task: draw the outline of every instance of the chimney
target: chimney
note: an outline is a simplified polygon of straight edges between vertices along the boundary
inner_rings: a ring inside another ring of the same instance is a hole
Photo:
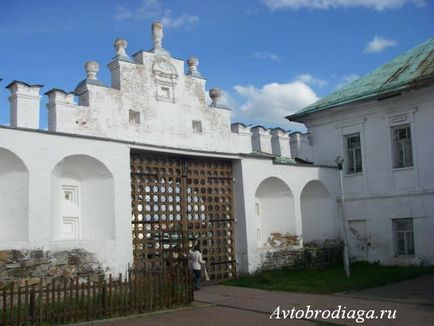
[[[10,123],[11,127],[15,127],[39,129],[39,124],[40,102],[41,97],[39,93],[43,85],[30,85],[24,82],[14,80],[13,82],[6,86],[11,92],[9,99],[10,105]]]

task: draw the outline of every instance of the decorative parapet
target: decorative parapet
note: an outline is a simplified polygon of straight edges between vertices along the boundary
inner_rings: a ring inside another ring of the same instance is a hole
[[[38,84],[34,85],[31,85],[21,81],[14,80],[5,87],[10,90],[11,94],[9,98],[10,106],[10,125],[13,127],[17,127],[37,129],[39,128],[39,113],[41,96],[40,95],[40,91],[43,86]]]
[[[238,147],[238,152],[240,153],[244,153],[248,154],[252,153],[252,134],[250,126],[248,126],[242,123],[236,122],[238,123],[235,123],[231,124],[231,132],[233,141],[231,142],[233,147],[234,148]]]
[[[250,126],[248,126],[242,123],[236,122],[238,123],[235,123],[231,124],[231,131],[232,133],[236,133],[242,135],[252,136],[252,134]]]
[[[76,106],[78,105],[74,102],[74,98],[77,94],[73,92],[65,92],[64,90],[60,89],[53,88],[45,93],[43,94],[49,97],[48,98],[47,108],[50,109],[53,105],[58,104],[64,104]]]
[[[288,133],[284,130],[280,128],[275,128],[271,130],[271,135],[272,151],[274,155],[286,157],[291,157],[290,144],[290,138]]]
[[[271,138],[271,134],[270,130],[262,126],[259,125],[252,128],[251,127],[252,135],[252,147],[253,151],[255,151],[265,153],[272,153]]]
[[[294,132],[290,134],[290,145],[291,157],[294,158],[299,158],[308,161],[312,160],[311,159],[311,146],[309,140],[309,134],[304,134],[300,132]]]
[[[122,38],[116,39],[113,44],[115,51],[113,58],[108,65],[111,71],[111,85],[108,87],[98,80],[100,65],[94,61],[90,61],[85,64],[86,77],[70,92],[54,89],[47,92],[48,126],[50,131],[106,137],[131,141],[142,141],[145,137],[150,144],[154,144],[186,148],[193,147],[199,149],[238,153],[251,153],[251,132],[246,130],[246,138],[230,132],[231,109],[221,99],[221,90],[213,89],[209,92],[213,102],[209,107],[206,101],[205,85],[206,81],[201,75],[198,68],[199,60],[193,57],[185,61],[171,57],[162,47],[163,32],[161,23],[153,23],[153,48],[152,52],[140,51],[132,57],[127,52],[128,42]],[[26,109],[24,105],[15,105],[13,112],[14,121],[22,116],[18,113]],[[37,103],[34,120],[32,127],[39,128],[39,105]],[[197,138],[197,143],[181,142],[180,132],[187,138]],[[197,128],[191,126],[198,122],[203,126],[203,132],[198,135]],[[12,121],[12,125],[29,127],[30,125]],[[39,101],[40,97],[38,93],[31,102]],[[173,137],[162,138],[162,132]],[[185,63],[189,65],[185,73]],[[38,85],[26,85],[33,88]],[[167,123],[161,124],[163,118]],[[14,87],[22,88],[20,84]],[[180,114],[182,119],[176,116]]]
[[[65,130],[65,126],[69,125],[73,125],[74,121],[76,121],[74,127],[81,122],[80,116],[83,112],[83,109],[87,111],[88,107],[78,105],[74,100],[77,94],[73,92],[65,92],[64,90],[58,89],[53,88],[44,94],[48,97],[48,101],[46,105],[48,112],[48,130],[53,131],[64,131],[74,132],[77,130],[71,130],[69,127]]]

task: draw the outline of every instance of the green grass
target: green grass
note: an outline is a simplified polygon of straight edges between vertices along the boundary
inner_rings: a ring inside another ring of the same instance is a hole
[[[320,270],[296,270],[284,269],[259,272],[249,276],[242,277],[238,279],[225,282],[226,285],[273,290],[309,293],[327,294],[341,292],[351,290],[358,290],[382,285],[408,279],[427,274],[434,273],[434,266],[425,267],[415,266],[404,267],[398,266],[385,266],[359,262],[351,264],[351,278],[347,279],[345,275],[343,266],[335,266]]]

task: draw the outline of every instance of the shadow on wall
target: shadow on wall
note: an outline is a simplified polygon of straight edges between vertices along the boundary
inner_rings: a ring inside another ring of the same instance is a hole
[[[258,248],[269,247],[267,248],[284,247],[288,245],[293,245],[293,243],[285,243],[286,239],[291,242],[292,238],[295,234],[295,224],[294,197],[292,192],[286,183],[280,179],[275,177],[270,177],[261,182],[256,191],[255,198],[256,228],[256,235]]]
[[[111,173],[103,163],[92,157],[84,155],[73,155],[65,158],[56,165],[51,175],[51,186],[52,240],[88,240],[92,241],[113,240],[115,232],[114,213],[114,186],[113,177]]]
[[[10,151],[0,147],[0,237],[1,241],[27,241],[28,237],[28,210],[29,188],[29,176],[28,169],[20,158]]]

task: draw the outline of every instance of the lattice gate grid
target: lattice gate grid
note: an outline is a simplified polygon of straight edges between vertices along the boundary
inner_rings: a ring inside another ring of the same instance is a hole
[[[232,162],[227,160],[199,158],[172,157],[142,152],[131,152],[132,225],[134,264],[135,269],[157,270],[187,263],[188,253],[195,245],[199,244],[206,263],[206,267],[211,281],[219,281],[235,277],[236,269],[234,231]]]

